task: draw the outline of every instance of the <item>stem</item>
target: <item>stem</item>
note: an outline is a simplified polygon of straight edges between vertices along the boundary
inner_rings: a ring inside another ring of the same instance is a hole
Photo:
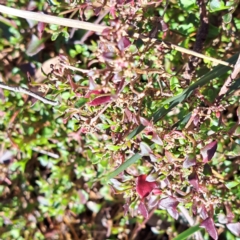
[[[25,19],[29,19],[42,22],[59,25],[75,28],[88,30],[101,33],[104,29],[109,28],[109,27],[77,20],[70,19],[53,16],[40,13],[33,12],[24,10],[20,10],[0,5],[0,12],[3,13],[11,15],[20,17]],[[163,43],[164,44],[168,47],[175,50],[204,59],[223,65],[233,67],[233,65],[232,65],[227,62],[220,60],[207,56],[204,55],[191,50],[183,48],[177,45],[154,38],[150,38],[142,35],[138,33],[134,33],[133,37],[136,38],[141,38],[143,42],[149,42],[147,41]]]
[[[2,82],[0,82],[0,88],[6,89],[11,91],[16,92],[23,93],[31,96],[41,101],[46,104],[48,104],[54,106],[55,106],[59,104],[57,101],[53,101],[45,98],[41,96],[36,93],[33,92],[28,89],[21,87],[18,86],[16,87],[9,86]]]
[[[20,10],[0,5],[0,12],[3,13],[10,15],[16,16],[21,18],[34,20],[37,21],[42,22],[70,27],[88,30],[101,33],[106,27],[98,24],[95,24],[87,22],[76,20],[64,18],[48,15],[41,13],[33,12],[24,10]]]

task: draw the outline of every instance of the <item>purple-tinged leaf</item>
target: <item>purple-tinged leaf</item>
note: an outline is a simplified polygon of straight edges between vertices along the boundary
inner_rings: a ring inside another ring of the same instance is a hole
[[[152,192],[154,195],[161,195],[162,193],[162,191],[160,189],[156,188],[154,188]]]
[[[188,179],[191,185],[198,191],[199,189],[199,182],[197,173],[194,171],[188,176]]]
[[[192,205],[192,211],[193,215],[196,215],[197,213],[197,205],[198,207],[197,202],[194,198]]]
[[[115,60],[117,56],[116,57],[116,53],[112,52],[103,52],[102,55],[104,59],[108,61],[109,60]]]
[[[143,217],[147,219],[149,214],[148,215],[148,211],[144,203],[141,201],[138,207],[138,209]]]
[[[154,132],[151,140],[155,143],[160,144],[158,145],[163,146],[163,142],[159,136],[156,132]]]
[[[160,200],[159,205],[164,208],[166,209],[171,208],[176,208],[178,206],[179,202],[174,197],[170,196],[171,197],[164,198]]]
[[[168,25],[162,20],[160,21],[161,27],[163,32],[166,32],[168,29]]]
[[[27,47],[26,52],[27,55],[29,56],[33,56],[37,54],[39,52],[45,47],[44,44],[45,39],[40,39],[35,35],[33,34],[30,42]]]
[[[206,163],[210,161],[214,155],[217,149],[217,141],[214,141],[208,144],[204,147],[200,150],[202,151],[200,151],[203,158],[203,162]]]
[[[121,5],[125,3],[125,0],[117,0],[117,4]]]
[[[167,211],[171,217],[172,217],[177,220],[179,216],[179,214],[176,208],[168,208]]]
[[[229,223],[231,223],[235,216],[233,212],[232,213],[231,208],[229,204],[227,204],[229,203],[225,204],[226,213],[227,217]]]
[[[150,208],[154,208],[158,203],[159,201],[159,197],[155,195],[151,195],[148,201],[148,205]]]
[[[119,93],[123,90],[125,82],[125,81],[124,77],[119,84],[117,88],[117,93]]]
[[[118,43],[118,47],[120,51],[122,51],[128,47],[129,45],[130,47],[131,42],[130,41],[127,37],[123,36],[119,41]]]
[[[88,91],[84,97],[87,98],[89,98],[92,94],[97,95],[99,95],[105,93],[101,90],[92,90]]]
[[[139,195],[141,199],[142,199],[148,196],[157,185],[156,182],[150,182],[146,181],[147,175],[143,174],[145,175],[141,175],[137,177],[136,184],[136,191]]]
[[[183,168],[188,168],[192,166],[196,165],[196,156],[193,154],[189,154],[186,158],[184,162],[183,163]]]
[[[240,222],[235,222],[237,223],[230,223],[226,225],[227,227],[235,236],[240,237]]]
[[[202,204],[200,212],[200,217],[204,220],[208,218],[209,216],[206,209],[204,205]]]
[[[39,35],[38,35],[40,39],[42,38],[42,34],[45,28],[46,24],[42,22],[38,22],[37,28]]]
[[[100,7],[96,7],[94,10],[95,17],[96,16],[98,16],[101,11],[103,7],[101,5]]]
[[[127,108],[126,107],[124,111],[127,118],[129,122],[132,122],[132,115],[131,111]]]
[[[110,28],[106,28],[102,31],[101,35],[104,36],[109,36],[111,32],[111,29]]]
[[[198,114],[194,116],[193,121],[193,123],[196,127],[198,125],[200,118]]]
[[[140,122],[143,126],[148,127],[152,127],[152,123],[148,120],[145,118],[140,116],[140,118],[139,116]]]
[[[163,189],[169,185],[169,181],[168,178],[166,178],[160,182],[161,189]]]
[[[211,237],[215,240],[219,239],[218,238],[217,230],[216,230],[213,219],[209,217],[210,218],[205,219],[200,225],[200,227],[206,228],[205,229]]]
[[[148,155],[152,154],[152,150],[146,143],[142,142],[140,144],[140,148],[141,152],[140,155],[143,156],[150,156]]]
[[[98,97],[93,100],[87,104],[91,105],[89,106],[96,106],[108,103],[108,102],[112,101],[112,96],[100,96],[102,97]]]
[[[116,10],[115,6],[111,6],[109,10],[109,12],[115,20],[116,17]]]

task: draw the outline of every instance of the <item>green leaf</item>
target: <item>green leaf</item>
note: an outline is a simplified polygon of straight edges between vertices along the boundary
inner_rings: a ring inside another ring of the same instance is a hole
[[[153,119],[154,124],[158,121],[168,113],[176,106],[180,103],[187,99],[189,97],[190,97],[194,90],[204,85],[214,78],[216,78],[227,72],[227,71],[232,68],[225,66],[219,65],[216,67],[186,89],[180,94],[176,96],[172,97],[168,99],[162,103],[163,107],[162,107],[156,112],[148,119]],[[140,154],[138,153],[133,156],[127,160],[115,170],[109,174],[108,173],[107,179],[113,178],[126,169],[132,164],[134,163],[141,158]],[[145,127],[146,126],[140,125],[130,133],[127,137],[128,141],[129,140],[133,138],[142,131]],[[235,54],[234,56],[229,59],[228,60],[229,63],[235,63],[237,59],[239,54]],[[165,108],[166,104],[169,108]]]
[[[211,12],[219,11],[224,10],[229,8],[229,7],[224,5],[224,2],[219,0],[212,0],[210,3],[210,8]]]
[[[209,72],[182,92],[182,93],[176,96],[170,98],[162,102],[162,106],[168,106],[168,108],[162,107],[149,118],[149,119],[153,119],[154,124],[155,123],[157,122],[168,113],[176,106],[180,103],[189,98],[194,91],[196,89],[203,86],[209,82],[213,79],[218,77],[226,73],[231,68],[226,66],[218,65],[213,70]],[[131,132],[127,137],[128,141],[134,137],[139,133],[146,127],[142,125],[140,125]],[[227,61],[230,63],[235,63],[237,59],[238,55],[239,54],[236,54]]]
[[[194,233],[202,229],[198,226],[200,225],[195,225],[197,226],[193,226],[188,229],[187,230],[183,232],[173,239],[174,240],[183,240],[189,237]]]
[[[231,22],[232,18],[232,14],[230,13],[228,13],[223,16],[222,17],[225,24],[227,24]]]
[[[232,182],[229,182],[225,184],[228,189],[230,189],[235,187],[240,184],[238,183],[240,182],[234,181],[230,181]]]
[[[83,106],[88,100],[87,98],[81,98],[75,102],[74,106],[75,108],[79,108]]]

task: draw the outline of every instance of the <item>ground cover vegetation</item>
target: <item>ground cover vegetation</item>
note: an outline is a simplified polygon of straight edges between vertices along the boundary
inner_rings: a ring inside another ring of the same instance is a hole
[[[22,1],[0,1],[0,181],[0,239],[136,239],[240,239],[240,177],[239,173],[240,153],[240,109],[239,105],[240,37],[240,9],[238,0],[221,1],[185,0],[147,1],[143,0],[83,1],[74,0]]]

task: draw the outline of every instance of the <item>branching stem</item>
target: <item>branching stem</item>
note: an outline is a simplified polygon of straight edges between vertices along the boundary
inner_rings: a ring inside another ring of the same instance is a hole
[[[0,88],[6,89],[11,91],[16,92],[23,93],[33,97],[41,101],[46,104],[52,105],[53,106],[57,106],[59,103],[57,101],[53,101],[45,98],[39,95],[38,94],[31,91],[30,90],[19,86],[15,87],[9,86],[2,82],[0,82]]]

